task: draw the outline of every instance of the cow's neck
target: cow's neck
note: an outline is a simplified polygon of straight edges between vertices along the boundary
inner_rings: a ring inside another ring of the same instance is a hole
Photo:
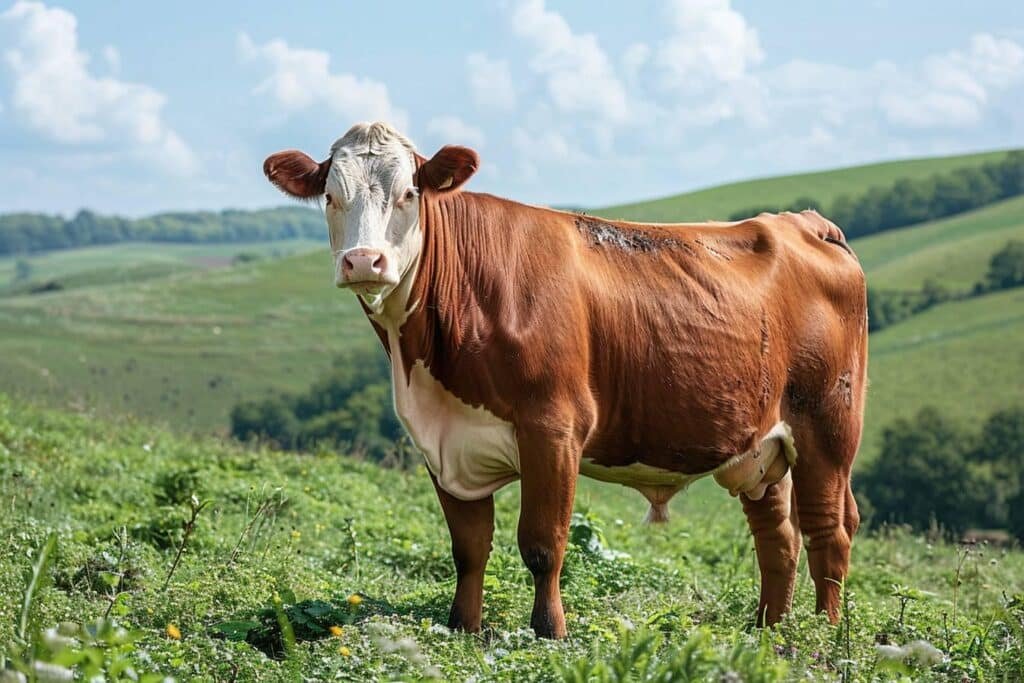
[[[426,197],[421,205],[420,226],[422,245],[417,259],[378,313],[367,311],[394,363],[400,363],[407,377],[414,363],[421,362],[440,381],[446,384],[460,355],[470,346],[479,342],[487,327],[487,312],[480,307],[481,289],[489,286],[486,270],[496,250],[488,242],[494,235],[471,194],[454,193],[437,197]],[[474,254],[474,267],[464,261],[466,254]],[[401,358],[394,358],[396,350],[400,352]],[[389,341],[389,334],[398,337]]]

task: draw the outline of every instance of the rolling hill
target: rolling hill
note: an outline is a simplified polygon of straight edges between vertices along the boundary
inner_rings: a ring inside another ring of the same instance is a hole
[[[786,205],[801,197],[811,197],[826,207],[839,195],[858,195],[875,186],[886,186],[901,178],[915,179],[1001,159],[1008,151],[994,151],[974,154],[894,161],[830,170],[738,182],[672,196],[622,205],[593,209],[592,213],[611,218],[656,222],[700,221],[725,218],[734,212],[751,207],[770,205]]]

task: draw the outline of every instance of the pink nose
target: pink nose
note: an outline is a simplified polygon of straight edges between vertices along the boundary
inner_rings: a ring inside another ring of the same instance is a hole
[[[386,258],[382,252],[366,248],[356,248],[349,251],[343,258],[342,269],[345,279],[350,282],[370,281],[379,280],[386,267]]]

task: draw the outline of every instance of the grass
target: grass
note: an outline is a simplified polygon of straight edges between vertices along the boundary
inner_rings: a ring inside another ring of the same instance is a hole
[[[599,536],[603,546],[629,557],[587,551],[585,544],[571,544],[562,585],[571,637],[563,643],[537,642],[527,628],[532,591],[514,542],[518,490],[513,484],[497,495],[497,532],[486,579],[484,635],[451,634],[444,627],[453,586],[446,528],[426,472],[398,473],[329,453],[302,455],[249,450],[212,440],[181,437],[145,424],[42,411],[0,396],[0,589],[0,642],[13,651],[28,580],[52,531],[57,545],[26,613],[36,644],[53,642],[54,634],[84,632],[70,623],[47,636],[41,630],[62,622],[93,624],[106,613],[123,628],[103,631],[119,644],[93,648],[89,666],[128,661],[138,673],[155,672],[182,680],[405,680],[435,677],[447,680],[656,680],[693,680],[888,679],[904,675],[923,680],[1019,680],[1024,674],[1024,553],[981,546],[970,551],[891,530],[858,536],[847,590],[848,616],[838,628],[812,614],[813,592],[802,560],[793,614],[775,631],[751,629],[758,576],[740,505],[706,479],[672,502],[673,522],[656,528],[639,525],[646,504],[639,495],[616,486],[583,481],[577,499],[576,538]],[[941,651],[937,662],[891,662],[877,643],[903,646],[921,639]],[[197,502],[206,502],[171,580],[163,587],[181,544],[182,527]]]
[[[51,281],[58,281],[66,289],[121,283],[134,283],[181,273],[230,266],[237,255],[244,253],[263,258],[275,258],[311,251],[322,244],[316,240],[296,240],[223,244],[189,244],[126,242],[111,245],[52,251],[22,256],[0,256],[0,296],[23,293],[32,287]],[[26,281],[14,282],[18,260],[28,261],[32,268],[31,276]]]
[[[948,302],[872,335],[869,344],[869,387],[864,442],[859,459],[862,464],[874,456],[883,427],[897,417],[909,417],[925,405],[934,405],[958,419],[977,424],[997,409],[1024,403],[1024,386],[1021,382],[1021,373],[1024,368],[1024,287],[962,301]]]
[[[0,375],[5,390],[60,406],[90,406],[112,415],[127,412],[161,423],[205,431],[225,428],[230,408],[240,400],[262,396],[271,391],[305,389],[318,374],[329,367],[334,356],[350,345],[377,343],[352,297],[339,294],[332,286],[329,256],[322,252],[210,270],[198,274],[190,271],[127,285],[106,285],[54,293],[0,298]]]
[[[926,279],[932,279],[954,290],[966,291],[983,278],[991,256],[1012,239],[1024,240],[1024,195],[956,216],[856,240],[853,245],[867,273],[870,285],[886,289],[918,289]]]
[[[667,222],[723,220],[734,212],[751,207],[770,205],[787,205],[801,197],[813,198],[827,208],[836,197],[845,194],[857,196],[873,186],[887,186],[899,178],[920,178],[1001,159],[1007,151],[995,151],[973,154],[886,162],[839,169],[744,181],[672,196],[616,206],[594,209],[592,213],[606,217],[640,221]]]

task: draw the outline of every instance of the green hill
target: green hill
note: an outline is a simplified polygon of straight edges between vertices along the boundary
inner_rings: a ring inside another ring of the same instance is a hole
[[[886,289],[918,289],[926,279],[933,279],[952,289],[969,290],[974,283],[982,279],[992,255],[1011,239],[1024,240],[1024,197],[1017,197],[976,210],[945,219],[878,234],[855,241],[854,246],[868,277],[870,286]]]
[[[673,520],[665,526],[642,526],[642,496],[617,486],[583,481],[561,586],[572,638],[560,643],[538,642],[527,628],[532,600],[532,585],[515,543],[519,486],[512,484],[496,495],[496,534],[485,580],[484,635],[451,634],[444,628],[454,585],[447,532],[427,472],[397,473],[335,454],[303,455],[246,450],[207,439],[186,439],[147,425],[31,410],[0,395],[0,539],[0,652],[13,650],[26,575],[50,529],[57,530],[57,553],[29,614],[42,630],[62,622],[90,623],[107,613],[135,633],[136,642],[115,650],[94,650],[91,662],[113,661],[121,651],[139,674],[154,671],[183,680],[468,680],[733,680],[766,681],[838,679],[846,669],[854,680],[887,680],[903,672],[907,678],[935,680],[1020,680],[1024,675],[1024,554],[1017,550],[967,550],[893,530],[857,536],[848,583],[848,619],[837,629],[813,614],[813,589],[802,560],[793,616],[772,632],[752,630],[758,579],[751,540],[738,502],[706,480],[672,501]],[[876,644],[900,645],[923,639],[942,652],[938,662],[908,665],[881,659]],[[179,565],[169,576],[193,494],[210,505],[200,513]],[[280,623],[272,607],[276,595],[298,641],[289,658],[280,658]],[[633,678],[600,678],[596,667],[635,673]],[[905,611],[893,595],[894,585],[908,598]]]
[[[199,243],[195,244],[123,242],[118,244],[49,251],[23,256],[0,256],[0,296],[22,293],[49,282],[57,282],[64,289],[119,283],[127,283],[160,278],[187,271],[203,270],[231,265],[240,255],[258,258],[278,257],[310,251],[323,244],[315,240],[294,239],[261,242],[216,244]],[[28,263],[30,275],[21,281],[16,279],[18,262]]]
[[[873,334],[869,342],[869,389],[861,463],[869,460],[876,451],[881,430],[896,417],[909,417],[925,405],[934,405],[960,420],[977,423],[999,408],[1024,403],[1024,287],[961,301],[948,302]]]
[[[622,205],[593,209],[592,213],[606,217],[640,221],[663,222],[722,220],[735,212],[749,207],[771,205],[787,205],[801,197],[811,197],[826,207],[839,195],[858,195],[875,186],[886,186],[901,178],[914,179],[998,160],[1006,155],[1006,150],[974,154],[895,161],[831,170],[743,181],[677,195]]]

